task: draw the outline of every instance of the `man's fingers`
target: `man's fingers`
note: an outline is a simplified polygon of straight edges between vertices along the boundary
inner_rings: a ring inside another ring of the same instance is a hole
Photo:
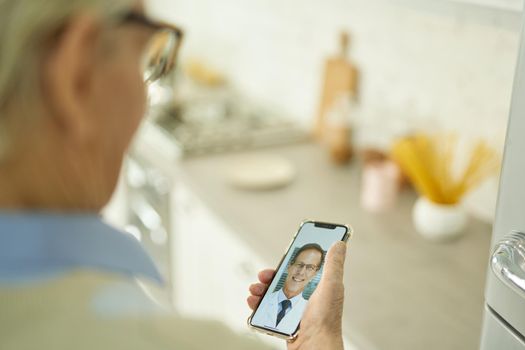
[[[250,285],[249,290],[252,295],[258,296],[262,296],[266,290],[268,286],[267,284],[260,283],[257,283]]]
[[[259,303],[261,299],[261,297],[252,295],[247,298],[247,300],[248,306],[253,310],[256,308]]]
[[[247,298],[247,302],[249,306],[252,310],[256,308],[260,301],[262,296],[265,292],[267,288],[275,274],[275,270],[271,269],[266,269],[258,272],[258,277],[261,283],[255,283],[249,286],[249,291],[252,295]]]
[[[341,282],[343,278],[345,257],[346,257],[346,245],[343,241],[339,241],[332,245],[327,254],[322,279],[325,280],[335,282]]]
[[[261,282],[265,284],[269,284],[274,276],[275,274],[275,270],[273,269],[266,269],[259,272],[258,277],[260,281]]]

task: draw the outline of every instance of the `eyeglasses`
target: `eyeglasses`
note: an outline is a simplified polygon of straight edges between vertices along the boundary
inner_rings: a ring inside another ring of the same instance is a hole
[[[151,38],[146,48],[142,63],[142,67],[144,76],[145,83],[151,83],[167,75],[175,67],[180,46],[183,39],[183,31],[179,28],[170,24],[152,21],[142,14],[134,12],[130,12],[122,18],[122,22],[134,22],[148,27],[156,31]]]
[[[292,265],[296,270],[300,271],[304,268],[306,268],[306,270],[308,273],[312,273],[318,270],[319,267],[317,265],[311,264],[305,264],[301,262],[297,263],[298,262],[292,264]]]

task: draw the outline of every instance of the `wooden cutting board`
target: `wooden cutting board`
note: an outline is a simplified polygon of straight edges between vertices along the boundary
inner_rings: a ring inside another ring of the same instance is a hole
[[[340,38],[340,52],[338,56],[328,58],[325,64],[323,84],[320,103],[317,117],[314,129],[314,136],[319,140],[324,139],[324,130],[326,126],[326,114],[341,95],[350,93],[352,96],[357,97],[358,73],[357,68],[348,60],[348,51],[350,39],[348,33],[342,32]]]

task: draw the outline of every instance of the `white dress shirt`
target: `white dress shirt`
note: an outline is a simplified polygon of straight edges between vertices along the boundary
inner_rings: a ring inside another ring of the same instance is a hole
[[[292,334],[296,331],[305,309],[308,301],[300,294],[290,299],[292,305],[277,326],[277,316],[281,309],[281,302],[287,298],[281,288],[280,290],[267,295],[263,299],[257,311],[252,320],[252,324],[266,328],[275,330],[282,333],[288,334]]]

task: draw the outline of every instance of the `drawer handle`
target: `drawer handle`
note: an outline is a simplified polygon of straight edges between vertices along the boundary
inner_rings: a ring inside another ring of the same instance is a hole
[[[501,281],[516,292],[523,297],[525,297],[525,234],[517,231],[513,231],[508,234],[497,244],[491,257],[491,269]]]

